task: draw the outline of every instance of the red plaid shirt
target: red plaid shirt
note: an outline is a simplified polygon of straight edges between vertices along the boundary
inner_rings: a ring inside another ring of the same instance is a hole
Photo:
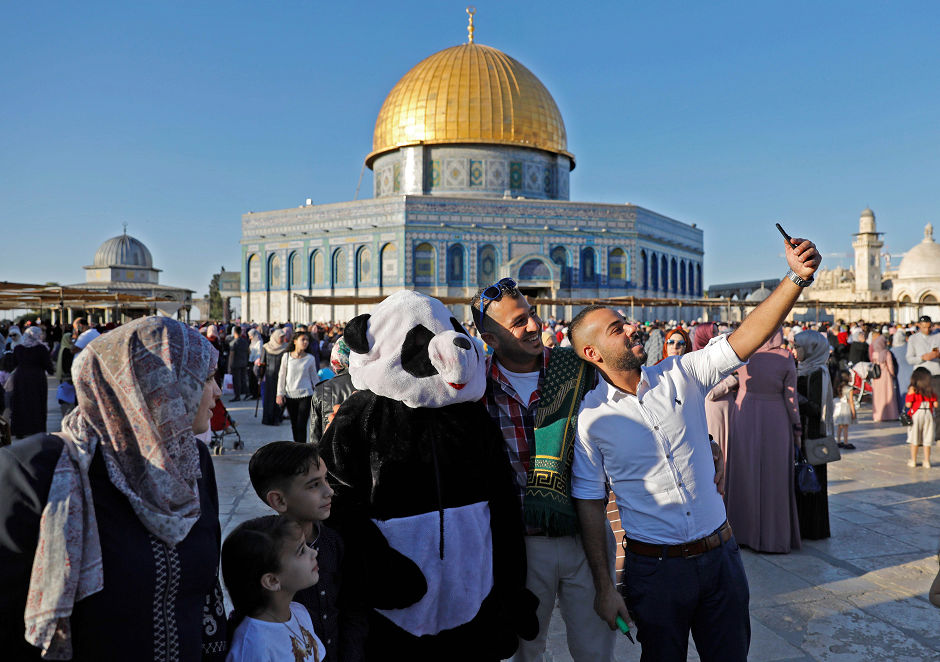
[[[523,508],[523,501],[530,461],[530,449],[534,442],[534,418],[540,399],[540,393],[552,349],[547,347],[543,351],[542,361],[539,368],[538,388],[531,394],[528,403],[523,403],[507,378],[502,374],[494,357],[489,358],[487,386],[482,400],[490,416],[501,428],[510,462],[513,469],[520,508]],[[540,529],[526,525],[526,534],[540,533]]]

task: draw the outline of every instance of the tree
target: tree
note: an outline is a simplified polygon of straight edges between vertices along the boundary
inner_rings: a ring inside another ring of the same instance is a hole
[[[214,274],[209,285],[209,318],[213,320],[222,320],[224,317],[223,299],[219,289],[220,274]]]

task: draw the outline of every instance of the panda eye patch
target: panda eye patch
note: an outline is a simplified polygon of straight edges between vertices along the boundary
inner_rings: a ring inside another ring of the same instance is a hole
[[[419,323],[407,333],[402,346],[401,360],[402,368],[408,373],[416,377],[428,377],[439,374],[437,369],[432,365],[429,354],[429,343],[435,334]]]
[[[455,318],[451,317],[450,320],[453,327],[456,332],[466,335],[468,335],[466,331],[462,325]]]

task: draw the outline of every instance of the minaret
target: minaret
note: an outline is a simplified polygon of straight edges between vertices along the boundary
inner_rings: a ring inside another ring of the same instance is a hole
[[[859,233],[854,235],[853,246],[855,254],[855,293],[868,293],[865,298],[871,298],[871,293],[882,292],[882,272],[880,254],[884,242],[880,240],[881,233],[877,233],[874,213],[870,208],[866,208],[860,216]]]

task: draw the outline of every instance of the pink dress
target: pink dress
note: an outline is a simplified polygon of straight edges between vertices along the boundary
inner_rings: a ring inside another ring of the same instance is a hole
[[[748,364],[738,370],[739,386],[728,445],[725,501],[729,520],[738,543],[763,552],[787,553],[792,549],[802,549],[796,505],[793,468],[795,449],[793,441],[793,427],[800,424],[796,394],[797,378],[795,362],[786,349],[761,349],[752,356]]]
[[[877,379],[872,380],[873,394],[873,409],[872,416],[874,421],[896,421],[900,417],[895,384],[896,376],[895,364],[890,350],[884,350],[872,352],[872,362],[881,365],[881,376]]]
[[[714,441],[718,443],[721,448],[723,456],[727,459],[727,445],[730,428],[731,413],[735,405],[736,391],[738,384],[738,379],[736,375],[729,375],[711,390],[705,398],[705,408],[708,430]]]

